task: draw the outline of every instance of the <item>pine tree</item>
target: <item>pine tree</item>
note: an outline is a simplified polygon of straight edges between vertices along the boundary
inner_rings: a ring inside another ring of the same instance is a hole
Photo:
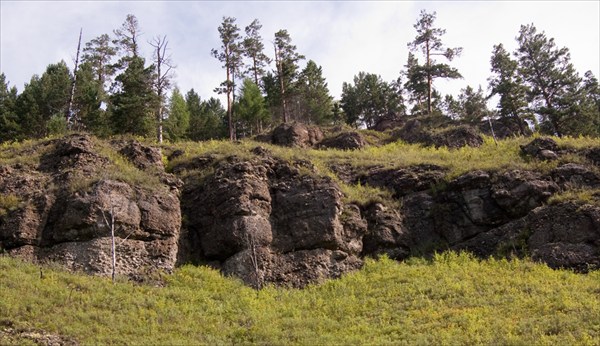
[[[248,129],[248,133],[251,137],[254,133],[262,131],[262,124],[268,121],[269,116],[269,112],[267,111],[263,96],[262,96],[259,88],[252,80],[247,78],[243,83],[239,100],[237,104],[237,113],[244,124],[243,128]]]
[[[117,134],[123,134],[127,133],[142,136],[149,136],[154,132],[155,128],[154,116],[157,103],[157,97],[152,87],[153,83],[154,72],[152,66],[147,68],[144,65],[144,59],[139,57],[132,57],[129,61],[127,69],[116,78],[116,86],[118,91],[111,96],[111,124],[113,128],[113,132]]]
[[[102,85],[102,79],[98,79],[92,63],[88,61],[80,65],[77,74],[78,85],[74,97],[74,109],[84,127],[93,134],[103,137],[111,134],[106,111],[104,106],[109,99]]]
[[[446,64],[436,63],[432,56],[443,56],[450,61],[462,52],[462,48],[448,48],[444,49],[441,39],[441,37],[447,32],[443,29],[432,27],[436,18],[436,12],[428,13],[422,9],[418,22],[413,26],[417,31],[417,35],[414,40],[408,44],[409,48],[414,51],[420,49],[425,57],[426,61],[423,67],[427,82],[427,113],[432,115],[432,110],[433,80],[437,78],[449,78],[454,79],[462,77],[458,71]]]
[[[201,102],[200,97],[192,88],[186,95],[186,100],[187,108],[190,114],[190,124],[187,136],[189,139],[198,141],[200,140],[219,139],[226,138],[228,129],[226,117],[227,113],[218,99],[214,98]]]
[[[122,68],[126,67],[128,61],[139,56],[139,38],[142,34],[137,18],[133,14],[128,14],[125,20],[120,28],[113,31],[116,38],[113,42],[122,51],[124,55],[120,62]]]
[[[486,118],[491,116],[492,112],[488,109],[485,96],[480,85],[476,92],[471,86],[467,86],[466,88],[462,89],[459,95],[456,109],[458,112],[458,118],[467,123],[473,125],[477,125]]]
[[[411,112],[414,115],[421,115],[427,113],[428,86],[427,81],[427,75],[426,70],[423,66],[419,65],[418,59],[413,55],[415,54],[409,52],[407,62],[405,66],[405,71],[403,74],[407,80],[403,85],[404,89],[409,93],[408,101],[413,104],[413,108]]]
[[[361,72],[354,77],[354,85],[344,83],[342,92],[341,105],[347,117],[347,123],[353,126],[357,126],[363,124],[369,129],[373,128],[382,118],[386,118],[395,117],[397,113],[402,111],[402,102],[400,94],[394,85],[383,81],[379,75]]]
[[[300,112],[299,116],[305,121],[309,123],[324,124],[331,124],[333,115],[332,110],[333,97],[329,94],[329,90],[325,79],[322,75],[322,67],[317,65],[313,60],[309,60],[306,66],[301,72],[298,79],[296,87],[300,96]]]
[[[293,94],[292,86],[293,87],[297,77],[297,72],[299,68],[298,61],[306,58],[296,52],[296,46],[291,44],[291,38],[287,30],[280,30],[275,33],[274,47],[275,51],[276,73],[280,88],[280,98],[282,110],[282,118],[284,123],[288,122],[290,118],[290,114],[288,114],[288,101]]]
[[[567,48],[558,49],[552,38],[548,39],[544,32],[538,33],[535,25],[522,25],[517,40],[519,46],[515,54],[519,64],[519,72],[528,87],[528,99],[531,109],[542,118],[541,128],[543,132],[562,136],[565,132],[566,122],[577,121],[575,114],[571,114],[570,108],[581,80],[570,62],[570,54]]]
[[[501,119],[512,122],[518,126],[519,130],[522,135],[526,135],[524,120],[528,119],[534,121],[534,119],[528,108],[527,95],[528,89],[518,72],[518,63],[510,58],[510,54],[505,50],[502,44],[494,45],[491,61],[491,70],[495,75],[488,79],[489,83],[490,94],[488,98],[497,95],[499,96],[498,108]]]
[[[222,63],[226,71],[226,79],[215,91],[221,94],[224,93],[227,95],[227,115],[229,134],[230,140],[235,140],[235,134],[233,116],[233,94],[235,87],[234,79],[241,63],[240,30],[235,23],[236,19],[232,17],[224,17],[221,25],[218,29],[220,35],[221,43],[220,50],[214,49],[211,50],[212,55]]]
[[[85,44],[85,48],[83,50],[82,63],[88,62],[94,72],[97,80],[105,91],[111,83],[116,70],[115,66],[112,62],[118,51],[117,47],[111,45],[110,35],[105,34],[93,39]]]
[[[4,73],[0,73],[0,143],[7,141],[16,140],[20,138],[21,129],[18,123],[18,117],[16,112],[17,90],[13,85],[10,89]]]
[[[252,23],[245,28],[246,37],[243,40],[243,54],[250,59],[250,63],[247,69],[247,71],[256,85],[260,86],[260,82],[265,73],[265,67],[270,63],[270,59],[264,53],[264,45],[262,42],[262,38],[259,31],[263,27],[256,18]]]
[[[52,117],[61,117],[64,121],[64,115],[67,109],[72,82],[72,77],[68,68],[65,62],[62,61],[56,64],[49,64],[41,78],[35,75],[31,78],[30,83],[26,85],[23,91],[17,98],[17,103],[16,107],[19,118],[19,124],[25,136],[37,138],[48,136],[48,123]]]

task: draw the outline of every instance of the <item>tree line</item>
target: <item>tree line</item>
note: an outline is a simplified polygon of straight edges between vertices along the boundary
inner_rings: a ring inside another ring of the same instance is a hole
[[[4,74],[0,73],[0,142],[47,136],[71,129],[88,131],[102,137],[119,134],[153,137],[158,141],[199,140],[228,138],[232,140],[260,133],[276,124],[293,121],[322,125],[347,124],[356,127],[374,128],[382,120],[400,120],[419,116],[441,117],[475,125],[486,119],[496,119],[516,125],[524,134],[526,125],[546,134],[600,136],[600,89],[596,77],[589,71],[582,77],[573,69],[568,48],[558,48],[554,41],[532,24],[522,25],[516,38],[519,47],[511,54],[501,43],[494,45],[490,59],[491,71],[486,92],[481,86],[464,88],[456,98],[451,95],[442,96],[433,84],[436,79],[455,79],[463,77],[450,63],[461,54],[462,48],[447,48],[441,40],[446,31],[435,26],[436,13],[422,11],[414,27],[417,34],[409,44],[408,58],[397,79],[389,82],[374,73],[358,72],[351,82],[343,82],[341,99],[336,101],[330,94],[321,66],[311,59],[301,66],[306,57],[298,52],[287,30],[281,29],[274,34],[272,50],[265,47],[261,33],[262,26],[257,18],[241,30],[234,17],[224,17],[218,31],[221,45],[210,52],[222,65],[225,79],[213,91],[226,96],[226,105],[214,96],[203,101],[193,88],[183,94],[174,83],[174,65],[170,57],[167,36],[158,36],[147,42],[153,49],[149,60],[139,55],[142,31],[135,15],[128,15],[122,25],[110,34],[104,34],[85,43],[80,65],[78,47],[75,67],[72,72],[64,61],[48,65],[42,76],[34,75],[21,92],[10,86]],[[493,97],[498,100],[496,109],[488,109],[488,101]]]

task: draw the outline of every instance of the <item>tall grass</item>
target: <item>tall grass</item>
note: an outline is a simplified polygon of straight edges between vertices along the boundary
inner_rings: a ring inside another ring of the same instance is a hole
[[[0,257],[0,320],[9,321],[19,328],[32,328],[71,337],[85,344],[279,344],[448,344],[597,345],[600,341],[600,271],[583,275],[561,270],[556,270],[524,260],[477,260],[468,254],[444,253],[430,261],[415,259],[400,263],[385,258],[367,261],[363,269],[335,280],[301,290],[268,287],[258,292],[242,285],[238,280],[222,277],[217,271],[203,267],[183,266],[167,277],[165,287],[153,287],[123,282],[112,285],[108,279],[71,274],[61,271],[46,269],[41,280],[38,267],[5,257]]]

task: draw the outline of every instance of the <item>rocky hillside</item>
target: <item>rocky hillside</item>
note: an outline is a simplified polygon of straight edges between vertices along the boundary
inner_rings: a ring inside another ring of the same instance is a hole
[[[111,227],[115,233],[117,274],[139,279],[154,269],[169,270],[182,263],[209,264],[257,288],[267,283],[300,287],[361,268],[365,257],[383,254],[398,260],[449,249],[470,251],[479,256],[527,256],[556,268],[563,267],[583,271],[600,267],[600,141],[572,145],[564,141],[549,139],[508,139],[498,145],[476,141],[482,149],[425,148],[393,141],[393,133],[387,138],[368,132],[353,131],[323,134],[319,129],[289,124],[259,139],[263,142],[245,141],[236,144],[221,142],[191,143],[155,147],[132,140],[102,141],[84,134],[74,134],[58,139],[4,146],[0,152],[0,251],[36,262],[56,262],[68,268],[103,275],[111,273]],[[486,154],[488,162],[477,164]]]

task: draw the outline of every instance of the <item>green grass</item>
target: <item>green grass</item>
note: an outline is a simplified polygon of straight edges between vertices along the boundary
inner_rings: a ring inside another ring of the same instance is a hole
[[[71,274],[61,271],[46,269],[41,280],[38,267],[5,257],[0,257],[0,319],[11,322],[18,328],[29,328],[71,337],[84,344],[306,344],[411,344],[594,345],[600,344],[600,271],[583,275],[549,268],[526,260],[477,260],[466,254],[444,253],[429,261],[414,258],[402,264],[388,259],[368,260],[362,270],[303,290],[268,287],[260,291],[255,291],[206,267],[183,266],[167,277],[165,287],[154,287],[122,282],[112,285],[108,279]],[[0,344],[14,341],[0,339]]]
[[[288,160],[297,159],[309,160],[318,167],[327,167],[333,163],[348,163],[356,167],[381,166],[391,168],[398,168],[421,164],[433,164],[448,168],[450,178],[474,170],[500,171],[510,169],[522,169],[546,172],[565,162],[584,162],[584,159],[576,155],[566,155],[562,160],[547,162],[525,158],[520,155],[520,146],[529,143],[533,138],[518,137],[499,141],[495,143],[491,137],[484,137],[484,143],[480,148],[466,147],[455,149],[427,147],[398,141],[381,146],[370,146],[361,150],[352,151],[331,149],[324,150],[287,148],[248,140],[232,143],[227,141],[187,142],[168,145],[172,150],[179,149],[183,150],[185,154],[168,163],[170,168],[179,163],[184,162],[196,156],[211,154],[221,157],[235,155],[246,158],[252,157],[250,150],[259,145],[267,148],[277,157]],[[594,146],[600,146],[600,139],[592,139],[554,138],[561,146],[579,149]]]

